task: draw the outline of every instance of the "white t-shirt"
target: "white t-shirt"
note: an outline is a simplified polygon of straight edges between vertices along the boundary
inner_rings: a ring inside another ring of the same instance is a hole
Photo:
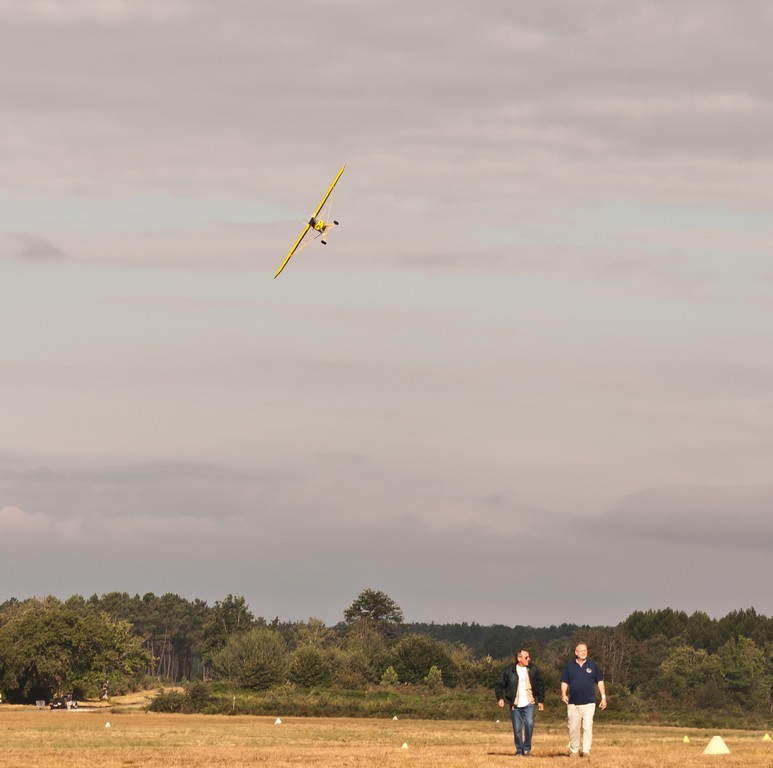
[[[530,704],[528,693],[528,668],[520,665],[516,667],[519,680],[517,696],[515,703],[515,707],[523,707]]]

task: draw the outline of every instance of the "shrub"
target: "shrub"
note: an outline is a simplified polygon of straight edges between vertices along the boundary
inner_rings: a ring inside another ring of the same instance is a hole
[[[334,664],[330,652],[314,647],[306,645],[298,647],[290,656],[289,667],[289,681],[306,688],[321,687],[327,687],[332,683]]]
[[[362,651],[339,651],[334,656],[334,675],[333,684],[337,689],[356,690],[364,687],[370,682],[376,682],[376,674],[368,656]]]
[[[395,670],[393,666],[389,665],[383,673],[381,677],[380,684],[386,686],[395,686],[399,685],[399,677]]]
[[[241,688],[256,691],[265,690],[283,681],[287,672],[288,658],[286,643],[278,632],[268,627],[262,626],[245,633],[232,635],[224,647],[212,656],[212,667],[216,676],[229,681]]]
[[[401,681],[416,684],[421,684],[433,665],[442,671],[445,680],[449,686],[455,686],[457,681],[457,669],[446,645],[440,641],[424,635],[411,634],[404,637],[392,648],[391,662]]]
[[[210,689],[208,684],[202,681],[193,681],[186,686],[185,692],[186,706],[193,712],[204,712],[208,709],[211,699]]]
[[[429,689],[433,691],[437,691],[443,687],[443,673],[436,665],[432,665],[424,678],[424,682]]]
[[[185,693],[178,691],[168,691],[160,690],[147,707],[149,711],[171,713],[180,713],[185,711]]]

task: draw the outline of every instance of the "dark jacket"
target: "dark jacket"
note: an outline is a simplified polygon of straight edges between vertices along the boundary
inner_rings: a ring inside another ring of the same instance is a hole
[[[517,697],[518,682],[517,663],[511,665],[504,670],[495,685],[495,694],[498,702],[501,698],[512,707]],[[533,663],[528,664],[528,671],[533,695],[537,704],[544,703],[545,691],[544,683],[541,675],[538,669]]]

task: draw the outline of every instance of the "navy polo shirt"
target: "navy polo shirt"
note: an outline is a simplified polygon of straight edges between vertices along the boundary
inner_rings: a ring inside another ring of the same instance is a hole
[[[595,703],[595,687],[598,682],[603,680],[603,676],[596,663],[588,658],[581,666],[575,661],[570,662],[566,667],[560,678],[560,683],[569,683],[569,703],[579,705]]]

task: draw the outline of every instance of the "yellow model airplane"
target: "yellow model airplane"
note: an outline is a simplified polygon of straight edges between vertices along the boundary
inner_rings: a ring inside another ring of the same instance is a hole
[[[289,252],[285,259],[275,274],[275,278],[278,277],[296,251],[298,250],[307,234],[312,229],[317,233],[315,238],[321,237],[321,244],[326,245],[325,233],[330,224],[319,217],[321,211],[331,198],[332,193],[346,166],[344,163],[326,192],[318,206]],[[339,221],[332,221],[332,225],[338,225]],[[307,244],[313,241],[306,241]]]

